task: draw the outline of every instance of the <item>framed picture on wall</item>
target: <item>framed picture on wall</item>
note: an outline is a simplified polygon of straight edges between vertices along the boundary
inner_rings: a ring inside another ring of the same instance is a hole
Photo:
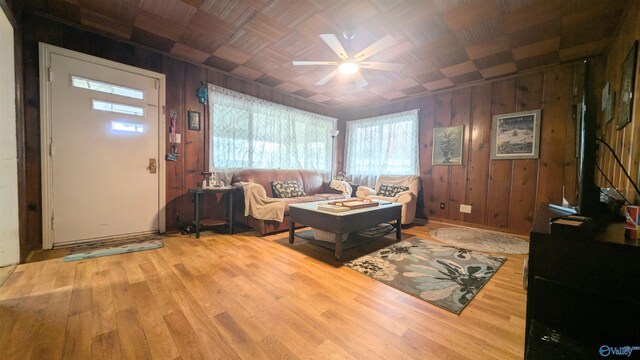
[[[540,128],[541,110],[534,110],[498,115],[494,115],[492,119],[491,146],[491,159],[495,160],[502,159],[535,159],[539,157]]]
[[[463,137],[464,139],[464,125],[447,127],[434,128],[433,133],[433,146],[432,165],[462,165]]]
[[[619,130],[625,127],[628,123],[632,121],[633,99],[634,95],[635,75],[637,56],[638,41],[636,40],[624,60],[621,71],[622,75],[620,90],[620,106],[617,121],[617,129]]]
[[[200,113],[196,111],[188,111],[188,129],[191,130],[200,131],[201,128],[200,123]]]

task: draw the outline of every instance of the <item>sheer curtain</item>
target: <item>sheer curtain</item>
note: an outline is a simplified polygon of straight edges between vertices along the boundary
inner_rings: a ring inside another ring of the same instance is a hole
[[[353,182],[363,185],[374,186],[377,179],[380,175],[415,175],[419,174],[418,115],[418,109],[408,111],[358,120],[348,121],[346,126],[345,149],[345,169],[347,176],[352,178]]]
[[[328,178],[331,166],[332,142],[329,131],[336,128],[336,119],[259,99],[254,97],[209,84],[210,138],[210,171],[229,182],[234,171],[242,168],[305,169],[318,171],[326,178]]]

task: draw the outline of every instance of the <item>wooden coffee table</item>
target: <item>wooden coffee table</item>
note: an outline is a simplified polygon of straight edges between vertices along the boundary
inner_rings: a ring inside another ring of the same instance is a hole
[[[388,203],[373,207],[351,210],[343,212],[334,212],[319,210],[317,208],[318,204],[326,204],[326,201],[322,201],[289,205],[291,223],[289,233],[289,243],[293,243],[295,235],[295,224],[297,223],[336,234],[335,251],[335,258],[340,262],[344,245],[341,235],[354,232],[386,222],[395,221],[396,235],[397,240],[401,240],[401,224],[402,204],[396,203]]]

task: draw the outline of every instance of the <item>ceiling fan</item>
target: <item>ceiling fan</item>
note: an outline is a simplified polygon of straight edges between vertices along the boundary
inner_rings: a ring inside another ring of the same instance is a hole
[[[318,81],[314,84],[320,86],[326,84],[338,74],[349,75],[353,75],[356,86],[363,87],[369,84],[359,71],[360,68],[390,71],[401,71],[403,64],[378,62],[369,62],[363,61],[370,57],[398,43],[392,36],[387,35],[372,44],[352,57],[349,56],[339,40],[334,34],[320,34],[321,39],[338,55],[341,61],[310,61],[294,60],[292,65],[325,65],[338,66],[334,70]],[[349,42],[355,37],[343,33],[343,35]]]

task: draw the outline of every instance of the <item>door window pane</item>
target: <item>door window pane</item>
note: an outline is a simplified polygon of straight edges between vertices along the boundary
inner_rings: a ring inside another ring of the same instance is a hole
[[[144,92],[140,90],[94,80],[79,77],[75,76],[72,76],[72,86],[79,88],[122,96],[137,99],[144,99]]]
[[[138,116],[144,116],[144,108],[135,106],[116,103],[92,99],[92,108],[95,110],[111,112],[124,114]]]

